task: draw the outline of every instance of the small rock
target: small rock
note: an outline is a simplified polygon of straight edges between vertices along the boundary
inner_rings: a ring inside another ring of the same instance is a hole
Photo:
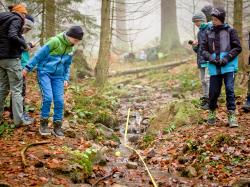
[[[76,134],[74,130],[69,128],[70,129],[65,130],[64,134],[66,135],[64,136],[71,138],[75,138],[76,136]]]
[[[148,159],[155,157],[156,153],[154,149],[152,148],[147,154],[147,158],[150,158]]]
[[[70,126],[68,121],[64,121],[62,127],[63,131],[64,130],[70,129]]]
[[[178,162],[181,164],[184,164],[188,162],[189,161],[188,158],[187,158],[183,156],[179,156],[178,158]]]
[[[118,184],[114,184],[110,187],[126,187],[128,186]]]
[[[127,162],[126,165],[127,168],[130,169],[137,169],[138,165],[138,163],[136,162]]]
[[[211,159],[216,161],[220,160],[221,156],[219,155],[215,155],[211,157]]]
[[[229,154],[233,154],[235,150],[235,147],[228,147],[227,151]]]
[[[190,177],[196,177],[197,176],[197,172],[195,168],[191,166],[188,166],[187,169],[189,178]]]
[[[147,118],[145,119],[143,119],[142,124],[146,126],[150,125],[149,124],[149,121],[151,121]]]
[[[130,142],[135,143],[139,140],[140,136],[138,135],[133,135],[128,138],[128,139]]]

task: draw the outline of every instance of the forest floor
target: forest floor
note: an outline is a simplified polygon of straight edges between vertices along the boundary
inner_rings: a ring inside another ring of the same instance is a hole
[[[131,111],[128,132],[128,141],[130,146],[136,149],[145,161],[150,172],[158,186],[248,186],[250,182],[250,114],[241,110],[246,90],[236,85],[237,113],[240,127],[232,129],[227,126],[227,117],[225,103],[225,95],[223,91],[219,103],[220,107],[217,112],[218,119],[216,125],[210,126],[206,125],[207,111],[199,110],[200,84],[195,61],[176,67],[170,70],[160,70],[141,74],[112,78],[109,84],[104,90],[100,91],[93,86],[93,80],[88,79],[73,83],[65,92],[65,116],[64,127],[66,135],[64,139],[59,139],[52,136],[42,137],[38,134],[39,122],[40,94],[34,74],[28,79],[27,104],[26,108],[36,120],[34,125],[18,128],[12,128],[7,108],[4,116],[5,122],[0,127],[0,186],[92,186],[140,187],[154,186],[144,166],[136,153],[127,149],[124,145],[125,126],[129,107]],[[30,145],[26,151],[22,161],[21,152]],[[41,142],[45,144],[37,145],[32,144]]]

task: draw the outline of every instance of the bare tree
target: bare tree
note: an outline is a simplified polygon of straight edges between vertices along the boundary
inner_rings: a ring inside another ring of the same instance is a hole
[[[55,29],[56,31],[56,4],[55,0],[45,0],[45,31],[44,36],[46,40],[51,37],[55,35],[56,34]]]
[[[101,26],[100,43],[99,54],[97,63],[96,68],[96,84],[101,87],[105,85],[106,80],[107,82],[109,66],[110,48],[110,43],[111,37],[110,33],[111,29],[110,24],[110,11],[111,1],[109,0],[102,0],[101,15]]]
[[[117,37],[116,38],[116,45],[115,45],[118,50],[123,51],[127,51],[128,49],[128,42],[127,23],[126,21],[120,21],[126,17],[126,0],[116,0],[115,3],[115,15],[117,19],[116,20],[116,33]]]
[[[215,7],[219,7],[217,6],[221,7],[225,7],[225,0],[213,0],[213,4]]]
[[[177,25],[176,3],[176,0],[161,0],[161,42],[160,47],[161,45],[161,50],[165,52],[168,52],[180,46],[180,42],[178,30]]]
[[[242,23],[243,15],[243,0],[234,0],[234,21],[233,25],[236,30],[237,30],[241,44],[243,43],[242,37],[243,35],[243,27]],[[239,56],[239,61],[241,66],[239,67],[243,68],[244,64],[243,62],[244,62],[243,56],[242,53]]]

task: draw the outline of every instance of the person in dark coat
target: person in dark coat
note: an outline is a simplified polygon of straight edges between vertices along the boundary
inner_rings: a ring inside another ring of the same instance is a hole
[[[230,127],[238,127],[237,119],[235,113],[236,106],[235,101],[234,86],[234,82],[235,74],[238,70],[238,56],[242,50],[239,38],[237,34],[237,31],[225,23],[225,18],[226,14],[223,8],[218,7],[213,9],[211,13],[213,26],[208,30],[207,30],[205,38],[202,42],[202,53],[205,59],[205,60],[209,61],[208,68],[210,76],[209,101],[209,109],[208,124],[213,125],[216,121],[216,116],[217,100],[220,95],[223,82],[224,82],[226,91],[226,97],[228,113],[228,122]]]
[[[21,55],[23,50],[29,50],[29,47],[22,36],[22,31],[24,23],[25,16],[27,15],[27,11],[25,5],[21,4],[17,4],[9,7],[10,12],[6,12],[0,13],[0,122],[4,121],[3,120],[3,115],[5,99],[11,90],[12,96],[12,103],[13,117],[14,123],[17,127],[23,125],[28,125],[33,122],[23,119],[23,102],[22,91],[23,83],[22,74],[22,70],[20,62]]]

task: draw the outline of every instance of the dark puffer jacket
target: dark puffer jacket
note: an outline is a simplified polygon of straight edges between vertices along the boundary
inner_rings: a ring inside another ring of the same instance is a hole
[[[0,59],[9,59],[20,58],[22,51],[22,50],[27,48],[27,44],[22,36],[22,29],[24,22],[24,20],[19,14],[11,12],[2,12],[4,13],[0,13]]]
[[[207,64],[207,62],[203,56],[202,53],[201,44],[205,37],[207,29],[210,29],[208,28],[212,27],[211,23],[204,23],[200,26],[199,31],[197,35],[198,43],[198,45],[192,49],[194,49],[194,50],[197,54],[197,62],[198,68],[200,68],[205,67],[203,66]]]
[[[237,56],[241,53],[242,49],[236,30],[232,28],[227,24],[226,24],[216,27],[212,27],[206,31],[206,34],[204,39],[201,44],[202,54],[205,59],[211,62],[211,60],[216,59],[220,59],[224,58],[224,57],[228,59],[228,63],[224,66],[220,66],[209,63],[208,67],[210,75],[225,74],[223,73],[233,72],[237,72],[238,70],[238,60]]]

